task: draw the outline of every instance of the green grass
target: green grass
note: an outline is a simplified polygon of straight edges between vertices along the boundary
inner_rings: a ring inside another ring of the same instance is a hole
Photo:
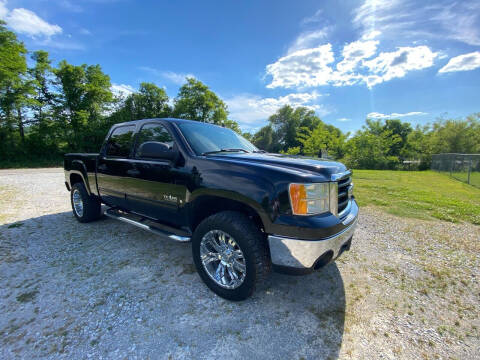
[[[470,175],[470,184],[472,185],[480,188],[480,172],[471,172]],[[454,172],[453,174],[452,172],[452,177],[464,182],[467,182],[468,178],[468,172]]]
[[[354,193],[360,206],[377,206],[394,215],[423,219],[435,218],[453,222],[468,222],[480,225],[480,189],[451,178],[447,175],[430,171],[392,171],[370,170],[353,170],[353,181],[355,185]]]

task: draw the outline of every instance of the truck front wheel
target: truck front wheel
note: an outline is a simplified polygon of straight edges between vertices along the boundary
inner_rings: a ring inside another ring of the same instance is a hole
[[[96,197],[88,195],[85,187],[83,183],[76,183],[72,186],[71,193],[71,202],[73,213],[78,221],[84,223],[96,220],[101,217],[101,203]]]
[[[192,241],[192,252],[196,268],[201,278],[210,289],[218,295],[229,300],[238,301],[246,299],[254,292],[256,285],[266,277],[270,270],[271,264],[265,239],[262,233],[248,217],[241,213],[233,211],[225,211],[213,215],[203,220],[195,230]]]

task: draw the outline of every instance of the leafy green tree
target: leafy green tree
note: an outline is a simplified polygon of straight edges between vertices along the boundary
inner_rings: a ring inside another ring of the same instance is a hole
[[[434,153],[474,153],[480,151],[480,113],[469,115],[465,120],[457,119],[441,119],[433,124],[432,129],[432,146]]]
[[[128,114],[129,118],[128,120],[133,120],[149,118],[153,118],[170,117],[172,110],[168,104],[169,99],[164,89],[152,83],[143,82],[140,85],[138,93],[134,93],[129,96],[128,97],[125,102],[125,110]]]
[[[22,122],[22,109],[26,102],[26,97],[27,88],[25,85],[25,78],[27,67],[25,56],[26,50],[23,43],[19,41],[14,33],[8,30],[5,26],[5,22],[0,20],[0,149],[2,153],[10,156],[15,153],[16,144],[15,127],[20,119]],[[23,121],[19,136],[23,136]]]
[[[406,122],[402,122],[397,119],[387,119],[383,127],[383,132],[387,131],[392,139],[391,143],[392,145],[388,152],[388,156],[396,156],[402,159],[402,151],[407,144],[408,136],[412,132],[412,128],[410,124]]]
[[[258,132],[254,134],[252,138],[254,145],[260,149],[264,150],[268,152],[276,152],[280,151],[279,145],[275,143],[274,138],[275,135],[271,125],[268,125],[261,128]]]
[[[271,145],[271,149],[279,149],[276,151],[287,151],[287,149],[301,145],[297,133],[299,128],[305,128],[312,130],[320,124],[321,120],[315,115],[314,111],[305,107],[292,108],[291,106],[285,105],[269,118],[269,122],[272,129],[275,134],[272,138],[273,143]]]
[[[359,131],[347,142],[345,156],[344,160],[349,167],[360,169],[394,169],[399,165],[399,161],[398,157],[388,155],[392,140],[390,132],[383,132],[377,135],[369,130],[368,127],[363,127],[363,129]]]
[[[297,139],[302,145],[299,147],[294,147],[290,149],[299,149],[304,155],[313,156],[322,156],[322,151],[327,151],[329,156],[337,159],[343,157],[344,153],[344,145],[346,137],[339,129],[331,125],[324,124],[322,121],[312,130],[306,127],[301,127],[298,132]],[[291,150],[292,152],[297,150]]]
[[[179,89],[179,92],[175,102],[173,113],[175,117],[191,120],[193,120],[221,125],[227,121],[228,110],[226,104],[212,91],[204,84],[200,81],[193,78],[187,78],[187,82]]]
[[[102,128],[100,123],[113,98],[110,88],[110,77],[102,72],[100,65],[85,65],[77,66],[68,64],[64,59],[54,71],[61,90],[60,97],[60,106],[57,107],[57,115],[63,120],[66,139],[71,149],[80,150],[87,150],[91,149],[92,145],[97,145],[98,139],[98,129]],[[92,143],[92,136],[96,138]]]
[[[30,108],[33,117],[27,121],[29,136],[28,144],[30,153],[35,150],[57,156],[58,156],[58,144],[61,139],[61,134],[59,130],[54,111],[57,99],[57,95],[53,90],[55,77],[48,52],[41,50],[34,52],[31,57],[35,64],[28,71],[32,80],[32,85],[34,94]]]

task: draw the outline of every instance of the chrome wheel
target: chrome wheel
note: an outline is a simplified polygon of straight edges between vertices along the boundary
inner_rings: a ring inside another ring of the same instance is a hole
[[[83,215],[83,201],[79,190],[75,189],[73,192],[72,196],[72,200],[74,209],[75,212],[78,217],[82,217]]]
[[[200,244],[200,258],[204,268],[211,279],[220,286],[227,289],[235,289],[242,285],[245,279],[246,273],[246,265],[243,253],[233,237],[226,233],[220,230],[211,230],[204,235]]]

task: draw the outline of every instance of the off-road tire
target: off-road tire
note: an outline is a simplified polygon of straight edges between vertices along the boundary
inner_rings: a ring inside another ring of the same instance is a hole
[[[192,252],[194,261],[197,271],[204,282],[212,291],[221,297],[233,301],[240,301],[245,299],[252,295],[257,285],[265,279],[271,270],[271,262],[268,248],[265,236],[257,227],[254,222],[242,213],[234,211],[224,211],[213,215],[203,220],[194,231],[192,242]],[[211,230],[220,230],[232,236],[240,248],[244,256],[246,268],[246,273],[244,281],[238,288],[232,289],[225,289],[214,282],[207,273],[202,263],[200,256],[200,244],[204,235]]]
[[[96,220],[100,218],[102,214],[101,209],[101,202],[97,197],[88,195],[87,191],[84,184],[80,182],[73,184],[71,191],[71,200],[72,210],[75,217],[79,222],[84,223],[90,222]],[[81,197],[83,204],[83,214],[80,216],[75,209],[73,197],[74,197],[74,191],[78,191]]]

